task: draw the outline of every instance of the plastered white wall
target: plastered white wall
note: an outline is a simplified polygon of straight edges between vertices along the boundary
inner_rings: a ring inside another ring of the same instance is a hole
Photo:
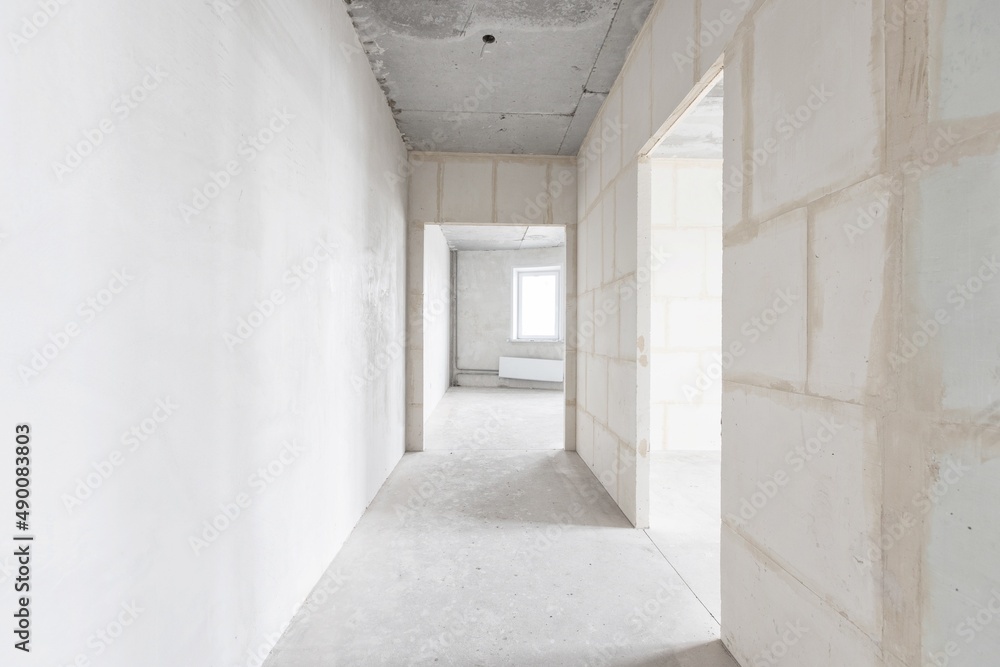
[[[424,229],[424,262],[423,293],[428,296],[423,302],[423,323],[424,331],[422,399],[425,423],[451,384],[452,378],[452,252],[439,226],[427,225]]]
[[[423,226],[440,223],[528,225],[556,224],[566,226],[567,342],[566,346],[567,378],[564,390],[566,405],[566,449],[575,449],[576,385],[576,353],[574,329],[576,321],[576,226],[578,197],[576,159],[572,157],[492,155],[427,152],[411,152],[408,165],[409,183],[407,263],[407,392],[406,446],[408,451],[421,451],[423,447],[423,404],[416,388],[422,387],[423,325],[420,315],[423,310]]]
[[[649,340],[650,396],[650,450],[684,450],[717,451],[721,448],[721,388],[722,182],[723,166],[721,160],[649,160],[651,196],[651,243],[666,259],[651,265],[650,335]]]
[[[403,451],[406,153],[342,3],[325,0],[211,3],[189,0],[137,4],[111,0],[100,3],[49,3],[58,11],[20,43],[7,38],[0,57],[2,138],[0,294],[5,324],[0,330],[0,400],[11,443],[15,423],[30,423],[34,438],[32,532],[37,536],[32,585],[34,643],[29,656],[5,646],[3,664],[149,666],[258,664],[322,574]],[[37,3],[16,1],[0,9],[5,33],[21,35],[25,20],[41,12]],[[3,589],[12,592],[10,550],[4,548]],[[0,476],[11,484],[14,458],[0,458]]]
[[[499,356],[507,356],[546,359],[564,359],[565,341],[549,342],[512,342],[513,268],[548,267],[559,267],[561,271],[560,289],[561,297],[560,321],[564,319],[566,276],[565,247],[488,251],[458,251],[457,256],[457,369],[460,376],[466,372],[499,371]],[[491,380],[496,378],[492,375],[486,376]],[[559,328],[564,329],[562,321]]]

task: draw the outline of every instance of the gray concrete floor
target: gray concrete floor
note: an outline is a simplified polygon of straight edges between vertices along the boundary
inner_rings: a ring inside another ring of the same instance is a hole
[[[424,451],[502,450],[562,450],[564,446],[565,403],[562,391],[501,388],[450,387],[434,410],[424,427]]]
[[[573,452],[460,451],[406,454],[266,663],[267,667],[400,665],[523,666],[598,665],[692,667],[738,667],[718,640],[720,627],[644,532],[633,528],[579,457]]]
[[[716,620],[721,618],[720,557],[721,509],[721,456],[719,452],[682,451],[678,452],[652,452],[650,462],[650,529],[646,532],[663,554],[710,612]]]

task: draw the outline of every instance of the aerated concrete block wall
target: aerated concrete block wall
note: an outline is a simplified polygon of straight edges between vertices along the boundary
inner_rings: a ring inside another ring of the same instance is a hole
[[[574,324],[576,320],[576,234],[577,206],[576,157],[492,155],[425,152],[411,152],[409,158],[409,199],[407,257],[407,399],[406,444],[408,451],[423,451],[423,399],[417,390],[422,387],[423,332],[426,324],[423,320],[424,225],[454,223],[480,225],[563,225],[566,229],[567,338],[566,350],[567,380],[565,385],[566,413],[566,449],[575,449],[575,413],[576,400]]]
[[[722,159],[656,159],[649,162],[651,195],[650,236],[652,247],[665,255],[664,260],[651,264],[649,360],[650,376],[650,450],[717,451],[721,448],[721,372],[722,208]]]
[[[423,294],[429,295],[423,302],[424,343],[421,364],[423,371],[422,393],[423,405],[423,421],[427,421],[452,382],[452,272],[453,254],[439,226],[428,225],[424,227],[424,259]]]
[[[656,5],[579,156],[579,328],[612,312],[619,322],[593,326],[593,340],[581,346],[577,447],[628,514],[640,527],[647,521],[648,354],[651,325],[643,291],[643,262],[657,260],[648,238],[648,213],[626,201],[651,185],[637,156],[709,79],[721,53],[726,71],[724,197],[723,370],[723,637],[741,664],[906,666],[988,664],[998,649],[998,511],[996,330],[999,326],[993,251],[1000,239],[996,222],[1000,136],[1000,92],[989,81],[1000,61],[1000,8],[984,0],[665,0]],[[628,304],[631,270],[640,296],[637,309]],[[635,418],[611,423],[625,409]]]
[[[174,667],[178,665],[258,665],[325,570],[404,450],[404,299],[406,152],[342,2],[282,0],[235,2],[107,0],[99,3],[46,3],[57,10],[35,33],[19,36],[28,17],[43,15],[38,2],[4,2],[5,48],[0,56],[4,155],[0,185],[0,303],[4,304],[0,396],[11,443],[16,422],[33,428],[32,532],[37,537],[31,596],[34,640],[29,655],[4,646],[3,664]],[[13,592],[12,557],[0,556],[3,589]],[[0,463],[3,480],[13,480],[12,448]],[[338,585],[327,579],[324,595]]]

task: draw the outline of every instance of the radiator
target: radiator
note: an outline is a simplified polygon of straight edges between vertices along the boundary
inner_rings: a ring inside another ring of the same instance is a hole
[[[562,382],[564,378],[564,361],[560,360],[508,357],[499,357],[499,378],[556,382]]]

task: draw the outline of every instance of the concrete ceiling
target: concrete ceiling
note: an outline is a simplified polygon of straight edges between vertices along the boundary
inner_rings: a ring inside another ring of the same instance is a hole
[[[548,226],[478,225],[460,225],[447,224],[439,226],[452,250],[461,251],[510,250],[565,246],[565,231],[564,227]]]
[[[723,83],[721,79],[706,96],[677,123],[657,146],[648,154],[654,158],[678,158],[723,159]]]
[[[599,109],[623,65],[629,47],[654,3],[650,0],[344,0],[408,147],[430,151],[575,155]]]

